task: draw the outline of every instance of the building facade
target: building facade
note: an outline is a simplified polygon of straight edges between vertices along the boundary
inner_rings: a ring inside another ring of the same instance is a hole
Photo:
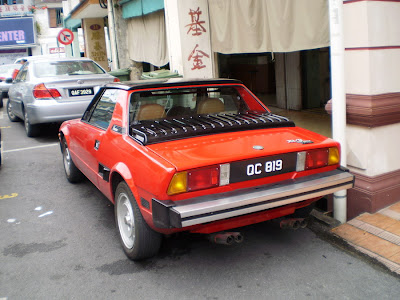
[[[65,55],[65,48],[57,42],[57,35],[62,27],[63,23],[62,0],[44,0],[40,1],[28,0],[0,0],[0,64],[12,63],[19,57],[33,55]]]
[[[330,112],[331,89],[329,23],[329,0],[304,0],[300,1],[282,0],[243,1],[239,0],[155,0],[151,1],[129,0],[87,0],[67,2],[75,4],[66,20],[76,19],[83,24],[94,18],[105,19],[105,42],[110,68],[131,68],[131,79],[138,79],[143,70],[163,67],[189,78],[232,77],[242,80],[265,103],[285,109],[299,110],[324,107]],[[363,212],[374,212],[392,203],[400,201],[400,158],[397,154],[397,139],[400,129],[400,0],[344,0],[343,5],[344,14],[345,74],[346,108],[347,122],[346,131],[347,165],[356,176],[355,188],[349,191],[347,203],[347,217],[351,218]],[[97,41],[85,35],[85,49]],[[84,30],[91,26],[78,25]]]

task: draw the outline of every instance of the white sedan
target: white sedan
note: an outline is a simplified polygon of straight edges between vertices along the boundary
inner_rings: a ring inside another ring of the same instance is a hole
[[[108,74],[105,70],[92,60],[87,58],[52,58],[40,57],[40,58],[29,60],[22,66],[9,90],[9,100],[7,104],[7,112],[9,119],[13,122],[20,120],[24,120],[27,137],[37,136],[40,132],[39,124],[54,123],[60,123],[68,119],[80,118],[99,87],[107,83],[120,81],[119,79]]]

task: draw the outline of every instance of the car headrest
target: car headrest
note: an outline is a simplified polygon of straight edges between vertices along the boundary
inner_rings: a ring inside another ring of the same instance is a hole
[[[136,118],[138,121],[143,120],[150,120],[164,118],[166,115],[164,107],[158,104],[145,104],[140,107]]]
[[[199,114],[206,114],[223,112],[225,110],[224,105],[224,104],[220,99],[216,98],[207,98],[202,100],[198,103],[197,112]]]

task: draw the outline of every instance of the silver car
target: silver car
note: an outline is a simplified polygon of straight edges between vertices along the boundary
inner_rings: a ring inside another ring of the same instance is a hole
[[[95,62],[87,58],[44,58],[28,60],[21,68],[12,85],[9,89],[9,100],[7,104],[7,111],[9,119],[13,122],[20,120],[24,120],[27,137],[32,137],[39,134],[39,124],[58,122],[81,117],[94,95],[100,86],[106,83],[120,81],[109,74]]]
[[[8,98],[8,92],[10,85],[11,87],[13,73],[15,73],[21,66],[21,64],[6,64],[0,66],[0,108],[3,107],[3,98]]]

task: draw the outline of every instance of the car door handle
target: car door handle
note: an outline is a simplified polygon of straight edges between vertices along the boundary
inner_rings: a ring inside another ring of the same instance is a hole
[[[98,150],[100,145],[100,141],[96,140],[95,139],[94,149],[97,150]]]

